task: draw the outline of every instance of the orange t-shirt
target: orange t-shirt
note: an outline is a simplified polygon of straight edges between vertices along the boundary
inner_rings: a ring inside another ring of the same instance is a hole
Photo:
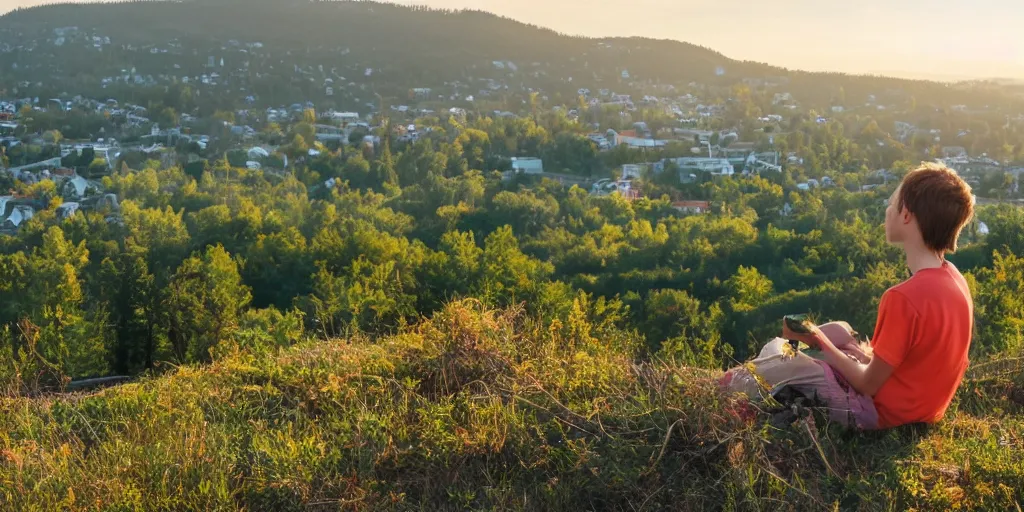
[[[887,428],[918,422],[934,423],[942,418],[963,378],[968,364],[968,353],[973,331],[973,303],[966,281],[953,264],[946,262],[940,267],[920,270],[906,281],[886,291],[880,302],[878,318],[871,344],[875,355],[896,369],[874,397],[880,427]]]

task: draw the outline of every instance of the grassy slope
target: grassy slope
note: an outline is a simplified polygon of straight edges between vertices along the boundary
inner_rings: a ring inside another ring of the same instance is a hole
[[[362,340],[304,345],[269,357],[234,353],[205,368],[181,368],[174,373],[86,396],[0,400],[0,510],[183,510],[516,509],[573,510],[834,509],[889,510],[963,508],[1018,511],[1024,498],[1024,412],[1020,406],[1021,381],[992,378],[968,382],[946,421],[929,429],[907,428],[880,434],[850,433],[811,418],[782,431],[768,426],[762,417],[743,420],[736,403],[716,397],[708,373],[661,363],[635,365],[625,349],[609,348],[578,328],[543,328],[511,313],[486,312],[471,302],[455,303],[409,333],[373,343]]]

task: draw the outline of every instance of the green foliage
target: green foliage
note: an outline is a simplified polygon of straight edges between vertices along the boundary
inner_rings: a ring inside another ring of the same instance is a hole
[[[20,370],[23,374],[44,373],[58,385],[63,378],[104,374],[107,369],[107,348],[105,344],[105,319],[102,311],[87,311],[80,275],[88,261],[89,253],[84,243],[75,244],[65,238],[63,231],[57,227],[51,227],[42,234],[42,244],[30,253],[20,252],[0,258],[0,292],[6,297],[0,314],[4,321],[11,355],[24,365]]]
[[[174,356],[180,361],[209,361],[211,350],[222,341],[228,339],[238,328],[239,319],[251,299],[250,289],[242,283],[236,263],[220,244],[208,248],[202,256],[193,256],[183,261],[169,281],[167,295],[162,306],[166,313],[168,324],[167,330]]]
[[[552,272],[551,265],[532,258],[522,252],[510,226],[505,226],[496,230],[487,236],[481,258],[482,277],[476,290],[481,298],[487,303],[497,305],[511,305],[530,298],[536,293],[539,282]]]
[[[467,75],[466,62],[546,63],[513,81],[532,91],[496,90],[475,113],[418,117],[419,141],[402,141],[387,119],[372,135],[359,126],[327,148],[316,139],[316,112],[307,108],[292,122],[257,124],[259,142],[278,148],[258,170],[245,169],[246,152],[226,145],[232,124],[245,125],[236,88],[276,106],[305,96],[330,109],[365,103],[347,86],[326,106],[303,80],[279,82],[278,55],[247,49],[249,76],[229,93],[182,84],[151,88],[116,84],[102,94],[130,94],[161,127],[174,126],[181,111],[203,118],[193,129],[214,135],[206,161],[198,145],[178,144],[179,168],[137,152],[123,155],[112,173],[90,148],[63,158],[62,164],[102,180],[121,206],[99,204],[65,220],[57,218],[58,190],[53,182],[15,183],[0,172],[0,196],[10,189],[37,202],[36,216],[0,240],[0,501],[4,510],[151,509],[161,510],[460,509],[1012,509],[1022,500],[1020,374],[1024,238],[1022,209],[1009,205],[981,207],[953,259],[967,275],[977,304],[972,374],[945,422],[925,433],[889,432],[870,439],[804,420],[786,431],[747,418],[737,404],[712,392],[719,369],[749,356],[778,331],[782,315],[804,311],[870,332],[880,294],[907,276],[899,249],[884,244],[882,203],[895,185],[870,171],[881,167],[903,176],[920,158],[938,158],[929,136],[898,141],[889,135],[896,114],[871,110],[817,123],[815,111],[795,111],[778,127],[751,122],[775,110],[766,88],[722,82],[706,62],[726,62],[701,48],[644,39],[608,43],[632,50],[594,52],[592,42],[472,13],[416,12],[394,5],[357,3],[213,2],[197,17],[194,5],[174,3],[61,6],[12,13],[0,22],[26,34],[50,34],[44,13],[56,13],[125,42],[105,60],[74,58],[66,47],[47,46],[17,73],[41,73],[87,95],[97,76],[119,76],[128,45],[149,48],[151,35],[173,30],[185,47],[210,44],[210,34],[250,42],[255,21],[302,19],[303,23],[278,23],[259,34],[269,47],[303,44],[286,59],[303,69],[338,58],[332,37],[345,37],[346,62],[387,62],[373,77],[382,103],[410,78],[428,85]],[[689,141],[641,150],[621,146],[601,153],[585,134],[591,122],[621,131],[642,120],[655,132],[678,125],[662,108],[591,107],[562,76],[580,76],[633,88],[619,77],[625,66],[642,79],[708,83],[700,101],[723,106],[723,115],[700,121],[724,147],[734,143],[717,130],[738,127],[742,140],[804,160],[763,176],[680,179],[675,168],[634,181],[647,198],[633,200],[530,176],[501,180],[513,157],[541,157],[548,172],[603,178],[622,166],[691,154]],[[972,152],[1019,159],[1024,143],[1002,116],[933,111],[932,105],[1009,103],[998,93],[881,78],[802,74],[749,63],[727,63],[729,77],[785,75],[794,94],[815,110],[894,87],[906,90],[905,111],[948,134],[961,123],[972,130],[958,139]],[[59,142],[115,132],[115,122],[84,107],[54,113],[29,107],[18,114],[25,131],[43,139],[3,149],[4,165],[20,165],[59,155]],[[58,391],[70,379],[111,374],[150,375],[121,388],[89,396],[23,398],[38,391]],[[1008,174],[982,175],[978,192],[1002,200],[1009,192]],[[672,207],[676,199],[709,200],[710,213],[683,213]],[[828,174],[837,186],[801,191],[795,183]],[[490,109],[518,109],[520,116],[486,115]],[[143,74],[162,57],[136,63]],[[0,89],[21,79],[5,72]]]
[[[656,341],[660,356],[685,364],[701,367],[720,366],[728,362],[732,352],[732,347],[722,342],[720,332],[724,316],[719,305],[713,304],[706,308],[702,307],[701,302],[682,290],[657,290],[650,293],[644,304],[645,318],[644,325],[648,340]]]
[[[765,508],[883,510],[932,509],[1012,510],[1024,499],[1020,444],[1012,442],[1024,435],[1020,406],[1000,391],[1013,380],[971,379],[946,422],[927,429],[907,427],[865,438],[822,423],[817,415],[800,420],[792,430],[766,426],[763,415],[716,393],[712,375],[667,362],[636,363],[628,343],[609,345],[600,340],[636,338],[620,328],[622,307],[583,295],[570,299],[571,308],[548,325],[516,310],[490,310],[473,301],[454,302],[404,334],[369,341],[361,338],[311,343],[285,350],[229,351],[207,368],[182,367],[169,374],[86,396],[0,399],[0,450],[9,463],[0,466],[0,502],[12,510],[90,510],[96,508],[143,510],[302,510],[342,502],[365,509],[509,509],[582,510]],[[242,322],[254,327],[264,321],[253,318]]]
[[[1024,354],[1024,297],[1020,292],[1024,286],[1024,259],[1012,254],[1006,254],[996,251],[993,256],[994,264],[992,268],[985,268],[977,272],[975,289],[984,289],[984,293],[978,295],[975,305],[976,325],[977,330],[972,347],[972,352],[979,354],[1008,353]]]

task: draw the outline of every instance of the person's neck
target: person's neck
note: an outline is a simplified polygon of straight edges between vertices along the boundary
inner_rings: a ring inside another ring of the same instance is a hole
[[[945,261],[943,255],[930,249],[923,244],[907,243],[904,247],[908,267],[912,274],[916,274],[920,270],[931,268],[940,268]]]

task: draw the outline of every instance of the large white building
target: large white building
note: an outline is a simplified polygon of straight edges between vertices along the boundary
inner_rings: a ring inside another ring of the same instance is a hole
[[[726,158],[692,157],[668,158],[654,164],[654,171],[658,173],[663,172],[667,163],[671,162],[677,167],[680,173],[680,178],[684,180],[688,178],[690,174],[698,171],[705,172],[715,175],[730,176],[735,174],[735,169],[732,163]]]
[[[542,159],[534,157],[512,157],[512,170],[518,173],[535,174],[539,174],[544,172]]]

